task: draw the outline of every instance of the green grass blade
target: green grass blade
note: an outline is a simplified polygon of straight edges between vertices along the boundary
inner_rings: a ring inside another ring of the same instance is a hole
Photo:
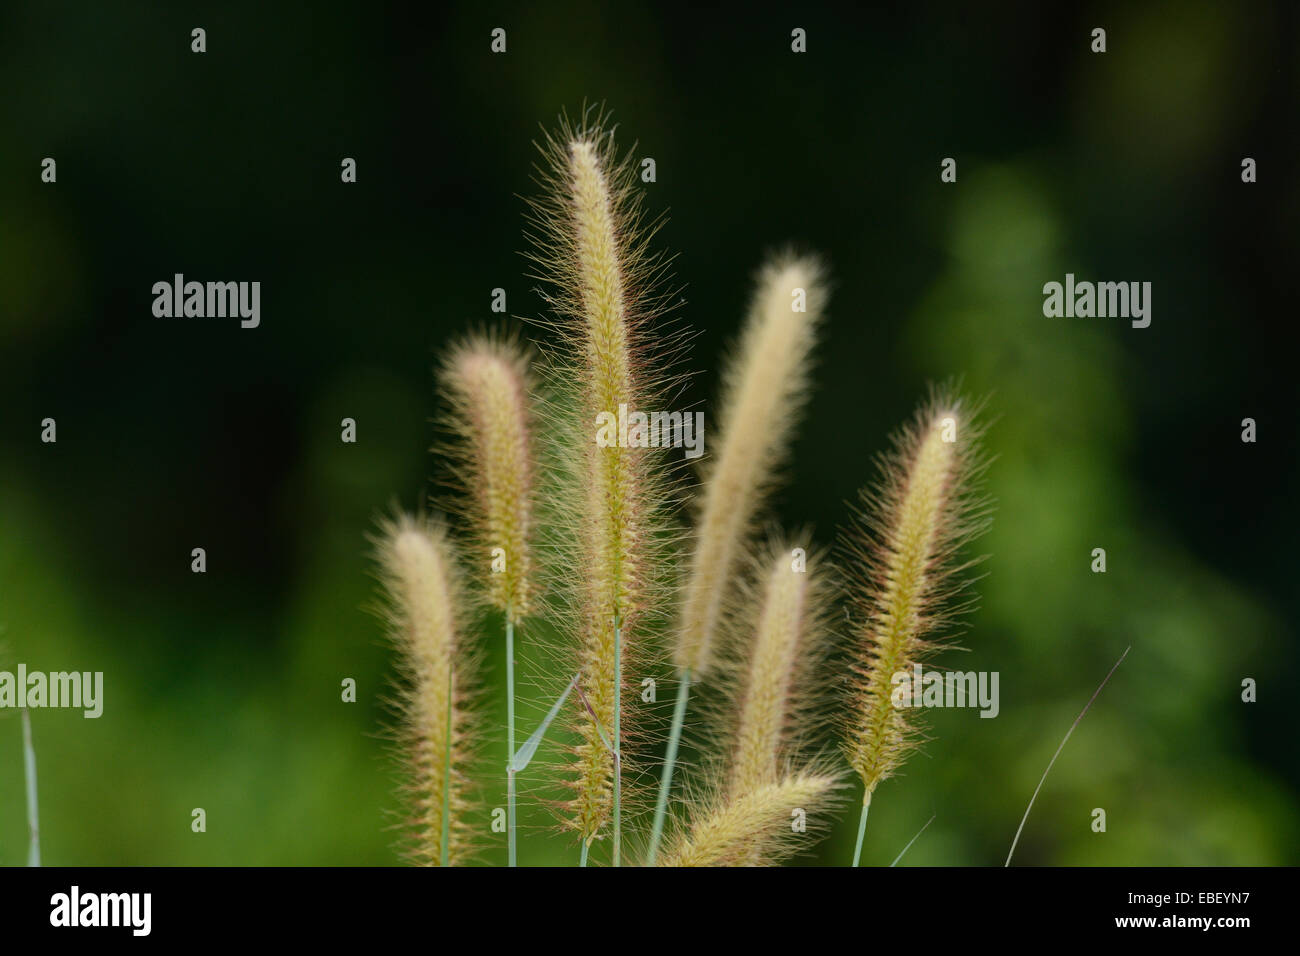
[[[921,828],[905,846],[895,859],[891,862],[890,867],[896,866],[908,850],[924,832],[933,821],[937,815],[932,815]]]
[[[568,696],[577,685],[580,674],[575,674],[560,697],[553,703],[545,718],[514,755],[509,764],[509,769],[516,773],[521,772],[528,766],[536,752],[548,728],[557,715]]]

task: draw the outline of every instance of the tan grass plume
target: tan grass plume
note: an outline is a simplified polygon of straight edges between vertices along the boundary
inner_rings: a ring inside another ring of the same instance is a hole
[[[716,661],[716,637],[728,592],[762,503],[773,482],[775,468],[786,451],[806,395],[811,356],[826,299],[824,271],[817,258],[784,253],[771,259],[761,270],[747,320],[733,358],[725,367],[719,419],[720,449],[705,468],[695,524],[693,548],[686,577],[675,654],[677,669],[697,679],[707,674]]]
[[[744,616],[751,633],[741,646],[747,650],[737,698],[737,710],[726,792],[734,798],[779,780],[783,768],[799,757],[798,748],[808,742],[817,703],[826,700],[817,687],[818,667],[823,662],[829,619],[829,596],[817,558],[810,559],[805,549],[774,538],[763,561],[755,562],[758,580],[751,586],[754,592],[739,603],[753,605],[757,612]]]
[[[470,804],[466,774],[470,748],[470,723],[465,707],[466,689],[470,680],[470,657],[460,645],[462,600],[449,544],[442,528],[429,520],[402,515],[383,524],[377,547],[391,637],[399,653],[399,669],[403,680],[396,703],[402,720],[397,730],[407,776],[405,787],[411,810],[405,848],[411,860],[428,865],[458,865],[467,862],[472,846],[467,814]]]
[[[532,380],[529,354],[514,338],[498,335],[475,335],[457,344],[445,359],[441,381],[451,412],[449,422],[458,439],[451,448],[460,485],[471,494],[474,541],[472,552],[474,565],[485,570],[487,599],[515,624],[531,613],[534,595],[532,545],[536,461],[533,445]]]
[[[619,675],[629,672],[628,660],[644,653],[643,620],[664,584],[665,464],[658,450],[596,443],[598,415],[660,409],[674,377],[666,371],[681,342],[679,334],[657,323],[668,305],[662,286],[666,261],[647,247],[659,223],[645,223],[631,153],[619,159],[606,116],[588,109],[577,124],[566,120],[539,145],[544,159],[537,176],[543,193],[531,206],[531,254],[553,314],[546,323],[558,336],[547,355],[548,375],[557,390],[573,396],[567,455],[577,462],[570,488],[562,497],[570,510],[558,523],[573,530],[572,561],[568,573],[575,590],[571,628],[577,634],[582,706],[577,711],[577,730],[581,737],[571,768],[572,799],[566,804],[565,823],[589,846],[609,821],[620,797],[614,756],[602,737],[621,750],[630,737],[629,706],[637,696],[622,693]]]
[[[807,392],[811,356],[826,299],[824,270],[818,258],[785,252],[771,258],[760,270],[752,303],[734,355],[724,368],[720,416],[722,449],[702,470],[702,492],[697,500],[693,544],[684,580],[674,650],[679,689],[663,765],[647,860],[654,864],[665,825],[677,752],[692,682],[707,676],[717,663],[718,631],[761,506],[774,481],[775,468],[786,451]]]
[[[977,488],[986,463],[979,449],[981,430],[975,419],[977,408],[952,394],[936,393],[911,423],[894,437],[892,453],[881,458],[881,479],[876,491],[862,494],[865,508],[855,516],[855,523],[843,541],[856,584],[853,596],[859,609],[857,652],[851,701],[845,721],[845,751],[850,764],[864,783],[864,808],[878,784],[895,773],[919,740],[918,709],[893,707],[893,676],[928,658],[940,646],[939,640],[957,615],[969,608],[971,601],[961,596],[969,583],[962,574],[979,560],[961,562],[957,555],[964,544],[988,526],[990,507]]]
[[[794,812],[801,809],[816,824],[817,815],[823,811],[836,786],[834,776],[801,772],[780,781],[766,784],[742,796],[728,798],[702,814],[694,826],[670,845],[659,863],[664,866],[691,867],[737,866],[775,863],[799,848],[799,837],[805,836],[791,827]]]

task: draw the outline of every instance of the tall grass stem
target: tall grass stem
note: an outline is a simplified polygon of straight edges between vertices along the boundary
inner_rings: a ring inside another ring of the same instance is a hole
[[[688,701],[691,676],[689,667],[680,673],[679,685],[670,733],[668,740],[647,858],[647,865],[654,865],[664,828],[668,798],[670,794],[676,759]]]
[[[895,859],[891,862],[890,867],[896,867],[906,853],[934,820],[937,815],[932,815],[921,828],[904,847]]]
[[[1113,666],[1070,727],[1061,742],[1044,772],[1031,798],[1015,835],[1004,866],[1008,868],[1024,827],[1033,805],[1047,777],[1069,738],[1115,672],[1126,657],[1131,647],[1127,647]]]
[[[508,830],[507,838],[508,846],[508,867],[517,867],[516,803],[514,759],[516,751],[515,738],[514,640],[514,625],[511,614],[507,611],[505,639],[507,695],[507,728],[508,750],[507,778]]]
[[[26,707],[20,710],[22,721],[27,815],[29,834],[28,867],[37,867],[41,865],[40,854],[39,823],[35,753],[32,738],[30,716]]]
[[[871,799],[871,793],[869,790],[865,795],[861,814],[857,834],[852,866],[857,868],[860,864],[860,860]]]
[[[444,754],[444,773],[443,790],[444,794],[451,793],[452,754],[453,694],[447,694]],[[440,865],[444,867],[449,866],[450,848],[450,830],[451,808],[449,800],[442,800],[441,817]],[[449,666],[448,687],[454,687],[454,666]]]
[[[622,677],[621,642],[621,626],[617,617],[614,622],[615,638],[614,652],[615,672],[614,699],[613,754],[615,766],[615,783],[613,799],[614,832],[613,841],[613,866],[617,867],[621,866],[621,792],[622,788],[621,761],[621,699]]]

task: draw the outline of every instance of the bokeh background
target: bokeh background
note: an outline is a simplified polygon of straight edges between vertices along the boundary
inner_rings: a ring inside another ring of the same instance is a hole
[[[390,660],[375,616],[366,535],[385,506],[420,504],[437,480],[432,365],[451,336],[490,320],[490,290],[504,287],[513,316],[541,310],[519,254],[536,128],[586,101],[604,101],[658,171],[647,204],[672,216],[661,237],[686,288],[681,317],[695,329],[689,400],[712,409],[718,366],[741,319],[752,273],[767,251],[791,241],[826,254],[836,283],[814,394],[774,514],[829,542],[888,435],[935,381],[957,375],[989,401],[997,521],[982,546],[993,555],[957,666],[1001,672],[1001,716],[936,711],[931,742],[876,798],[863,859],[887,864],[932,814],[936,819],[906,857],[911,864],[1001,864],[1036,781],[1072,720],[1125,646],[1133,650],[1057,761],[1016,851],[1019,864],[1279,864],[1300,862],[1298,814],[1294,325],[1300,17],[1291,3],[993,4],[994,9],[696,8],[691,4],[317,5],[13,2],[0,12],[0,669],[104,671],[105,716],[35,712],[44,860],[53,864],[394,864],[392,775],[379,734]],[[1117,320],[1043,318],[1041,285],[1070,271],[1082,278],[1153,282],[1153,323],[1144,331]],[[263,322],[153,318],[151,284],[179,272],[200,280],[261,280]],[[25,859],[19,719],[0,711],[0,864]],[[573,863],[577,850],[526,800],[522,863]],[[503,766],[499,622],[486,620],[489,767]],[[555,686],[543,648],[524,647],[528,728]],[[852,853],[852,809],[805,863],[845,863]],[[487,863],[504,861],[504,847],[483,818]],[[489,30],[507,28],[508,54],[489,53]],[[808,30],[808,54],[790,53],[792,27]],[[357,158],[358,183],[340,183],[341,158]],[[940,160],[958,159],[958,183],[940,183]],[[190,550],[207,548],[208,573],[190,573]],[[340,443],[341,418],[357,419],[359,442]],[[1092,548],[1107,548],[1107,574],[1089,572]],[[1094,26],[1107,29],[1108,53],[1088,51]],[[189,52],[194,26],[207,29],[208,53]],[[45,156],[57,159],[58,184],[39,182]],[[58,444],[40,443],[44,417],[57,419]],[[1240,182],[1244,156],[1257,159],[1259,182]],[[340,702],[343,678],[358,681],[358,703]],[[1258,422],[1258,443],[1241,443],[1242,418]],[[1258,681],[1258,703],[1239,700],[1244,677]],[[192,808],[207,810],[207,833],[191,833]],[[1094,807],[1107,810],[1107,833],[1090,830]]]

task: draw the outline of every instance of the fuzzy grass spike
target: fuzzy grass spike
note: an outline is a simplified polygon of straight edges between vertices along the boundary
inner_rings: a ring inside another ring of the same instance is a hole
[[[623,703],[636,698],[621,691],[630,660],[643,658],[643,619],[663,586],[665,471],[653,450],[598,442],[600,416],[657,409],[671,380],[665,373],[680,336],[653,323],[668,306],[659,288],[666,262],[647,248],[658,224],[644,224],[631,154],[619,160],[605,116],[589,109],[577,125],[563,119],[557,133],[544,139],[539,180],[544,192],[532,205],[532,257],[547,287],[552,316],[547,322],[559,340],[548,353],[549,380],[573,397],[575,421],[568,455],[578,461],[569,494],[570,512],[559,524],[575,529],[570,576],[575,591],[571,628],[577,635],[582,709],[577,711],[580,742],[575,750],[571,781],[574,796],[565,806],[565,825],[578,833],[585,851],[613,820],[613,861],[619,863],[623,752],[636,727]]]
[[[458,474],[474,505],[471,511],[476,542],[474,553],[486,573],[488,601],[504,614],[507,697],[507,826],[508,866],[517,865],[515,753],[515,639],[517,626],[532,608],[531,539],[535,470],[530,399],[532,387],[529,356],[517,342],[507,337],[481,335],[470,338],[453,349],[444,366],[443,384],[451,409],[450,423],[460,439],[453,448]]]
[[[763,267],[734,362],[725,368],[720,420],[721,449],[704,474],[702,498],[695,526],[694,546],[684,586],[683,606],[675,654],[677,668],[697,679],[707,676],[716,661],[716,638],[729,586],[742,559],[762,505],[773,484],[777,467],[787,449],[807,393],[811,356],[826,299],[823,268],[815,257],[787,254],[776,256]]]
[[[728,798],[703,815],[689,832],[668,849],[660,865],[676,867],[712,867],[775,863],[796,847],[791,845],[795,834],[790,825],[793,811],[800,808],[810,815],[825,805],[836,785],[834,776],[804,773],[762,786],[742,796]]]
[[[469,721],[463,704],[470,668],[460,642],[461,595],[448,541],[442,528],[430,521],[403,515],[383,525],[379,546],[381,577],[387,599],[391,637],[399,652],[404,680],[397,702],[401,715],[400,736],[408,779],[406,788],[411,807],[408,854],[414,861],[428,865],[458,865],[467,862],[471,849],[468,788],[465,773],[469,757]]]
[[[720,417],[722,446],[714,462],[705,469],[674,652],[679,688],[661,779],[648,856],[653,864],[662,835],[691,682],[707,676],[717,663],[717,635],[731,587],[752,535],[754,523],[774,482],[776,469],[787,447],[807,393],[811,356],[826,301],[824,268],[816,257],[783,253],[770,259],[759,272],[754,296],[734,360],[725,368]]]
[[[760,573],[763,577],[740,701],[727,791],[738,796],[779,780],[781,768],[792,758],[795,747],[807,738],[815,692],[811,679],[820,660],[827,620],[827,595],[815,565],[809,566],[802,555],[795,557],[795,547],[775,542]]]
[[[473,506],[470,510],[475,541],[475,565],[485,570],[488,601],[516,625],[531,612],[533,603],[533,560],[531,551],[536,465],[532,438],[534,430],[530,394],[534,388],[527,351],[510,337],[478,334],[453,347],[444,364],[442,380],[450,409],[449,424],[458,438],[451,451],[460,485],[469,492]]]
[[[962,575],[975,561],[959,564],[956,555],[964,544],[987,526],[989,510],[974,488],[985,466],[979,452],[980,427],[974,421],[975,409],[961,399],[939,394],[920,411],[912,425],[894,437],[894,453],[882,459],[880,488],[863,496],[866,505],[844,542],[858,582],[855,597],[861,619],[851,703],[845,729],[845,752],[851,766],[863,782],[864,794],[854,861],[857,866],[872,794],[880,783],[895,774],[920,738],[916,709],[893,706],[894,677],[937,651],[937,639],[954,616],[970,607],[958,599],[966,584]]]

